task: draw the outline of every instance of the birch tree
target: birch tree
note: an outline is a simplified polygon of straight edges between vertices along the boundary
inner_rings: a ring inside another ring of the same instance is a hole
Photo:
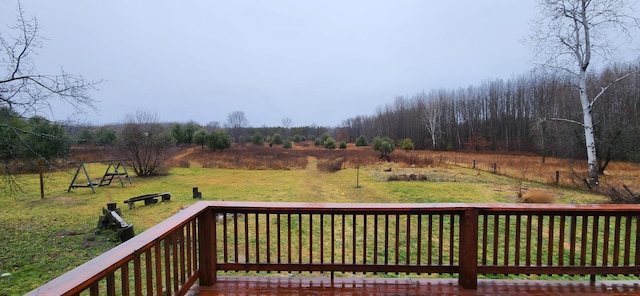
[[[636,28],[639,20],[630,15],[631,7],[628,1],[624,0],[538,0],[539,14],[532,24],[532,34],[530,40],[535,47],[538,58],[542,58],[543,65],[569,74],[574,79],[573,83],[578,90],[582,114],[582,122],[572,121],[582,126],[584,130],[585,143],[587,156],[589,185],[598,186],[598,172],[599,172],[592,114],[598,100],[609,87],[626,76],[619,77],[600,87],[598,91],[592,94],[588,92],[587,83],[587,74],[595,60],[606,61],[614,55],[615,47],[615,41],[620,37],[631,38],[631,29]]]

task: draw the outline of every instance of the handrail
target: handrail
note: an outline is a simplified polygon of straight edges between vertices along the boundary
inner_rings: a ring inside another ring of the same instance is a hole
[[[28,295],[79,295],[83,290],[92,294],[123,295],[147,293],[152,294],[184,295],[198,279],[201,286],[215,285],[217,273],[241,271],[266,272],[331,272],[396,273],[441,273],[458,274],[460,284],[465,288],[476,288],[478,274],[561,274],[577,275],[640,274],[640,205],[547,205],[515,204],[359,204],[337,203],[203,202],[188,207],[167,220],[75,269],[32,291]]]
[[[141,257],[147,257],[143,260],[152,260],[151,256],[147,256],[151,249],[160,250],[161,243],[169,243],[172,236],[197,219],[209,206],[205,203],[197,203],[182,210],[173,216],[116,247],[110,250],[30,292],[25,295],[77,295],[81,292],[90,289],[97,294],[99,290],[98,282],[104,282],[108,295],[128,295],[128,291],[124,289],[117,293],[118,288],[114,286],[116,272],[120,271],[121,280],[128,277],[121,274],[137,277],[143,277],[142,270],[146,271],[150,268],[140,268],[141,262],[137,264],[133,261],[140,261]],[[122,280],[124,288],[130,287],[129,281]],[[143,289],[140,282],[133,284],[134,288]],[[197,276],[197,269],[192,269],[190,276]],[[121,269],[126,266],[123,273]],[[128,267],[134,264],[133,268]]]

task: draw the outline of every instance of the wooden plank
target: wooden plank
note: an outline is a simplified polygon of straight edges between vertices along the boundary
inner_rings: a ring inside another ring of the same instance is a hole
[[[193,294],[204,296],[243,295],[316,295],[320,296],[339,295],[353,296],[360,295],[439,295],[462,296],[487,295],[585,295],[589,296],[600,295],[640,295],[640,287],[634,282],[602,281],[594,284],[587,281],[551,281],[529,280],[478,280],[477,290],[465,289],[456,283],[456,279],[400,279],[378,278],[336,278],[332,281],[323,277],[295,278],[245,277],[221,277],[217,285],[210,287],[199,287],[192,290]]]

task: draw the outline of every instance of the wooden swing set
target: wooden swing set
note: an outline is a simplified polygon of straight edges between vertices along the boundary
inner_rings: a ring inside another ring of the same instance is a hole
[[[110,185],[114,178],[118,179],[122,187],[125,187],[124,180],[132,184],[132,181],[127,171],[123,160],[98,160],[100,161],[82,162],[70,162],[69,165],[77,165],[76,171],[67,191],[68,192],[73,189],[80,188],[91,188],[93,193],[95,193],[95,187],[106,186]],[[85,164],[94,163],[105,163],[108,162],[109,164],[104,174],[99,182],[93,182],[85,165]],[[87,183],[77,184],[76,181],[85,181],[77,178],[80,175],[81,169],[86,177]]]

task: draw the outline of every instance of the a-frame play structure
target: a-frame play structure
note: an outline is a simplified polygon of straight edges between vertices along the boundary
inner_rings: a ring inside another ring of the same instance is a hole
[[[91,188],[95,194],[95,187],[110,185],[114,178],[117,178],[123,188],[125,186],[124,181],[127,181],[130,185],[132,182],[123,160],[104,160],[102,161],[80,162],[71,162],[72,165],[77,165],[76,171],[67,191],[77,188]],[[99,182],[94,182],[91,178],[85,166],[86,163],[104,163],[106,162],[110,163]],[[82,177],[78,178],[81,174],[81,170],[86,178],[86,182],[81,184],[75,183],[85,181]]]

